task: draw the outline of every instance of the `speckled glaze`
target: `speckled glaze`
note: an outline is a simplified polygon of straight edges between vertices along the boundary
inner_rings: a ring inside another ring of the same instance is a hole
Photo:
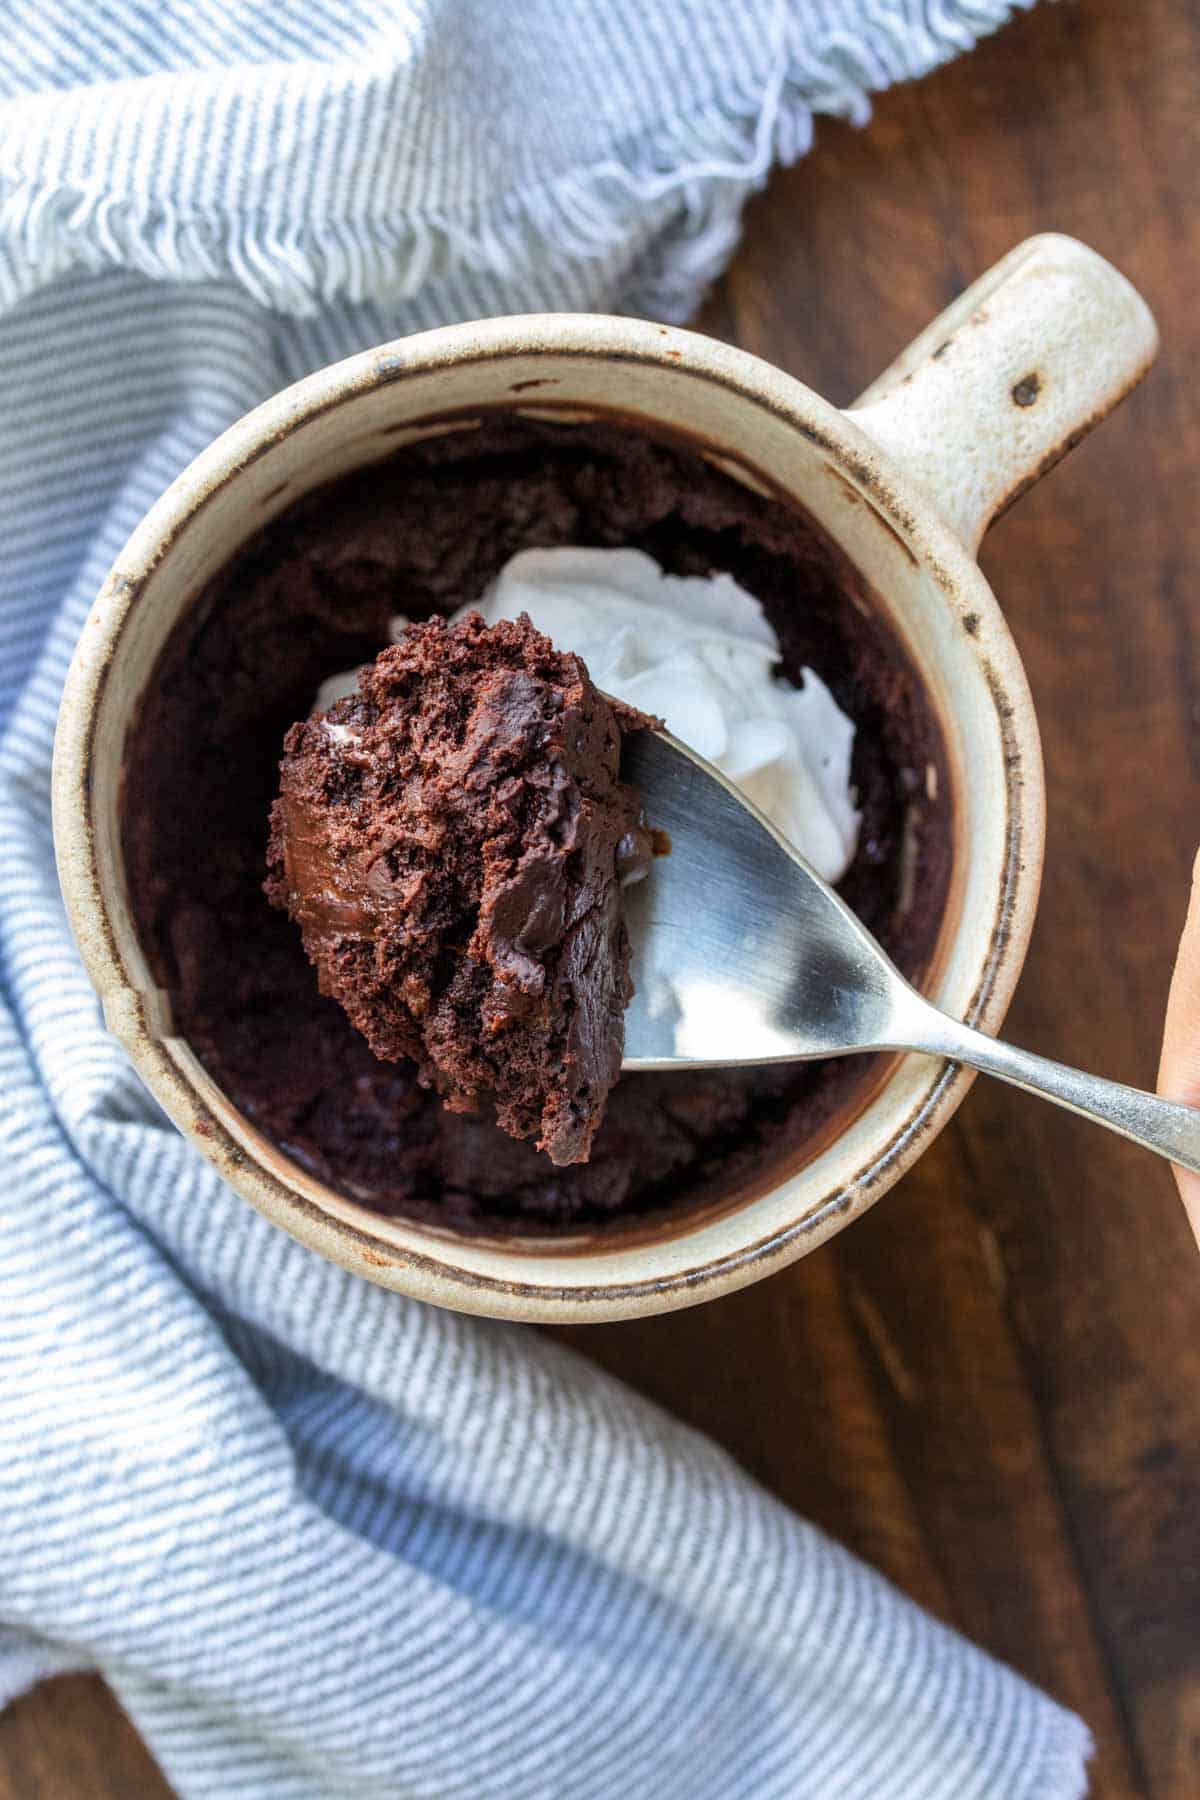
[[[314,374],[238,421],[180,476],[132,535],[89,615],[64,692],[55,756],[53,814],[61,880],[75,934],[112,1029],[169,1115],[249,1202],[309,1247],[378,1283],[459,1310],[527,1320],[595,1321],[669,1310],[713,1297],[779,1269],[842,1229],[887,1191],[953,1114],[971,1080],[965,1071],[918,1057],[895,1058],[871,1096],[784,1182],[733,1196],[724,1211],[641,1226],[638,1235],[513,1242],[461,1237],[373,1214],[292,1165],[237,1113],[172,1026],[137,943],[120,856],[119,803],[124,738],[166,637],[208,579],[252,533],[312,488],[466,416],[499,406],[561,419],[614,413],[693,436],[730,473],[793,495],[851,555],[908,649],[942,725],[954,793],[955,857],[949,902],[926,991],[944,1010],[993,1032],[1000,1026],[1024,958],[1040,884],[1045,794],[1036,721],[1020,660],[973,554],[989,521],[1097,422],[1142,376],[1157,349],[1153,319],[1127,281],[1095,254],[1067,238],[1046,235],[1019,247],[932,324],[849,412],[839,412],[784,373],[740,351],[688,332],[606,316],[536,315],[450,327],[386,345]]]

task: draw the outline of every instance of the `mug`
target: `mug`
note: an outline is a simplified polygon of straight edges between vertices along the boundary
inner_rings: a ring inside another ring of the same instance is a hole
[[[236,423],[182,473],[135,531],[105,583],[82,635],[65,688],[55,748],[54,827],[62,888],[77,941],[111,1028],[168,1114],[244,1198],[309,1247],[377,1283],[454,1309],[515,1319],[572,1322],[630,1317],[694,1304],[763,1277],[813,1249],[878,1201],[949,1120],[972,1080],[967,1070],[914,1055],[882,1060],[874,1087],[787,1174],[737,1194],[726,1207],[638,1220],[636,1230],[533,1240],[469,1236],[371,1212],[291,1162],[237,1111],[172,1025],[138,940],[121,860],[120,805],[125,738],[170,632],[201,589],[246,540],[310,489],[377,460],[437,428],[430,420],[502,409],[563,419],[609,417],[688,440],[729,474],[797,504],[842,548],[916,672],[943,739],[953,846],[947,897],[923,989],[947,1013],[994,1033],[1001,1024],[1024,959],[1040,886],[1045,792],[1037,724],[1021,662],[974,554],[988,523],[1108,412],[1146,371],[1157,349],[1153,317],[1126,279],[1091,250],[1064,236],[1044,235],[1022,244],[952,304],[847,411],[839,411],[785,373],[746,353],[696,334],[630,318],[546,314],[489,320],[430,331],[355,356],[293,385]]]

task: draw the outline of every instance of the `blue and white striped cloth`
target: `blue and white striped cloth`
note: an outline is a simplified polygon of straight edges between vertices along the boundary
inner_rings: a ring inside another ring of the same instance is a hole
[[[66,929],[53,870],[47,787],[55,714],[68,657],[104,571],[139,516],[185,463],[236,416],[311,367],[412,328],[491,311],[603,307],[682,317],[734,245],[741,205],[771,164],[808,148],[814,111],[863,117],[867,92],[930,67],[1004,18],[999,0],[177,0],[1,0],[0,27],[0,1030],[0,1702],[51,1671],[101,1669],[182,1795],[258,1800],[423,1796],[436,1800],[671,1800],[1069,1800],[1083,1792],[1087,1733],[1077,1720],[923,1614],[747,1480],[720,1452],[541,1335],[428,1310],[326,1266],[254,1215],[166,1124],[106,1034]]]

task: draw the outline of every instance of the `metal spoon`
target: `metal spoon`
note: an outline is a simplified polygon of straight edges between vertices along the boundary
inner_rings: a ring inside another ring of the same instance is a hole
[[[622,773],[641,789],[649,818],[671,838],[671,854],[658,859],[648,879],[626,891],[626,912],[634,948],[635,995],[626,1015],[625,1071],[769,1063],[882,1050],[917,1051],[968,1065],[1060,1104],[1191,1170],[1200,1171],[1200,1110],[1083,1073],[999,1042],[942,1014],[915,991],[835,892],[719,772],[668,734],[643,731],[626,738]]]

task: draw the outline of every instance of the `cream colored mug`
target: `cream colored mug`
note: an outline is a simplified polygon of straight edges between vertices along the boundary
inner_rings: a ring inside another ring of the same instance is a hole
[[[916,1056],[890,1059],[875,1086],[795,1173],[720,1210],[637,1220],[636,1232],[535,1240],[470,1237],[372,1213],[291,1163],[238,1113],[163,1015],[135,930],[122,864],[119,816],[123,743],[159,654],[186,607],[244,541],[309,490],[422,436],[432,415],[498,408],[621,418],[687,436],[730,473],[793,497],[849,555],[914,665],[944,737],[953,815],[952,879],[926,991],[946,1012],[993,1032],[1000,1026],[1023,961],[1039,894],[1045,794],[1037,726],[1021,662],[974,554],[988,523],[1113,407],[1144,373],[1156,351],[1155,324],[1140,297],[1110,265],[1071,238],[1047,235],[1022,244],[943,312],[849,411],[841,412],[774,366],[702,336],[632,319],[551,314],[493,320],[432,331],[365,352],[296,383],[235,424],[183,472],[137,528],[104,585],[80,640],[64,693],[55,751],[54,822],[60,873],[71,923],[110,1026],[169,1115],[244,1198],[306,1245],[375,1282],[456,1309],[525,1320],[605,1320],[679,1308],[739,1287],[787,1265],[850,1223],[890,1188],[951,1117],[972,1079],[967,1071]]]

